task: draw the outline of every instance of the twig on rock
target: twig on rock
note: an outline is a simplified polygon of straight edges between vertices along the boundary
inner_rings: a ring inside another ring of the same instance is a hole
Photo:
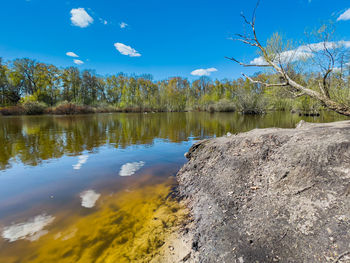
[[[333,261],[333,263],[338,263],[340,259],[341,259],[345,256],[349,254],[350,254],[350,251],[345,251],[345,252],[338,256],[336,260]]]

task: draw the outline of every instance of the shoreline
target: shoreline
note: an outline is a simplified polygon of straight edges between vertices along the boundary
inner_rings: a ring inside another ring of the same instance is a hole
[[[192,112],[204,112],[212,114],[217,113],[238,113],[242,115],[258,116],[262,116],[268,114],[272,112],[289,112],[300,116],[311,117],[320,117],[323,112],[331,112],[327,110],[321,110],[316,112],[312,111],[308,111],[292,110],[291,111],[285,110],[276,110],[272,109],[261,112],[245,112],[234,110],[215,111],[207,110],[199,110],[201,109],[190,110],[172,111],[155,109],[147,108],[117,108],[113,106],[100,107],[96,107],[85,105],[77,105],[72,103],[68,103],[53,107],[44,107],[36,105],[29,105],[28,107],[21,105],[0,107],[0,116],[32,116],[55,115],[82,115],[87,114],[110,113],[138,113],[142,114],[155,113],[169,113]]]
[[[141,111],[116,110],[111,111],[101,110],[91,111],[87,112],[67,113],[58,113],[46,112],[38,114],[25,114],[27,113],[14,114],[2,113],[0,108],[0,117],[23,116],[69,116],[86,115],[90,114],[117,113],[152,114],[157,113],[185,113],[190,112],[194,113],[199,112],[211,114],[220,113],[237,113],[243,116],[263,116],[275,112],[289,113],[294,115],[298,115],[300,117],[318,117],[322,116],[323,111],[316,113],[303,113],[291,111],[292,112],[286,111],[272,110],[262,113],[244,113],[236,111],[217,111],[213,112],[207,111],[200,111],[196,110],[192,111]],[[325,112],[330,112],[329,110]]]
[[[197,262],[197,254],[192,248],[194,238],[190,229],[194,227],[193,220],[189,218],[187,218],[178,225],[169,230],[169,232],[165,235],[164,244],[158,249],[157,254],[150,262],[153,263],[167,263],[182,262],[193,263]],[[183,201],[179,201],[180,206],[188,217],[190,213],[187,209],[188,205]]]

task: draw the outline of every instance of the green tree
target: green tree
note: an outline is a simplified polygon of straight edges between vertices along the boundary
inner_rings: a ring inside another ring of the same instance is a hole
[[[79,69],[75,67],[70,67],[61,71],[61,76],[62,88],[63,88],[62,92],[62,96],[63,100],[70,102],[79,102],[81,86],[82,82],[80,75]]]

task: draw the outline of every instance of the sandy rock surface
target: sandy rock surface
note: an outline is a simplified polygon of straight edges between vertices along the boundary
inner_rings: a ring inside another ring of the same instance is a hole
[[[258,129],[245,133],[201,141],[193,145],[186,156],[190,161],[178,172],[179,190],[182,196],[189,202],[194,221],[190,231],[193,236],[192,250],[198,257],[195,262],[350,262],[350,121],[325,124],[300,123],[296,129]]]

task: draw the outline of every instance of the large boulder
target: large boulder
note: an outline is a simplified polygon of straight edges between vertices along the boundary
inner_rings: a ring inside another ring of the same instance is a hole
[[[182,196],[189,201],[194,221],[191,231],[194,236],[193,249],[197,251],[196,256],[200,262],[350,262],[350,121],[325,124],[300,123],[296,129],[258,129],[245,133],[201,141],[193,145],[186,155],[189,161],[178,173],[179,189]]]

